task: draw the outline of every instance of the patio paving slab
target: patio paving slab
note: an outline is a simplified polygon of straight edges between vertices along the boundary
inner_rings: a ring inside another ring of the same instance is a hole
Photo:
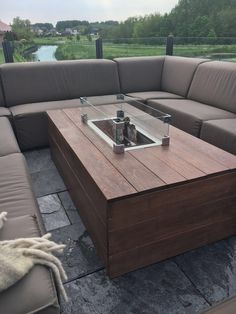
[[[77,210],[68,192],[66,191],[64,192],[58,193],[58,195],[61,201],[72,224],[75,223],[80,222],[81,220]]]
[[[52,240],[58,243],[62,243],[66,245],[63,255],[58,255],[64,267],[68,277],[68,281],[75,279],[103,268],[103,264],[101,260],[98,256],[92,241],[87,232],[82,222],[78,222],[78,223],[68,226],[52,231]]]
[[[236,294],[236,251],[228,246],[226,241],[220,241],[203,247],[181,255],[175,258],[175,260],[179,266],[196,287],[212,305]],[[235,238],[232,240],[236,248],[236,241]]]
[[[68,314],[78,313],[83,314],[134,314],[138,313],[153,314],[171,314],[198,313],[209,306],[206,302],[190,282],[179,269],[175,263],[171,261],[167,261],[127,274],[115,279],[111,280],[105,275],[105,271],[100,271],[74,281],[66,284],[65,286],[70,299],[68,303],[62,303],[62,314]]]
[[[53,195],[44,196],[37,199],[42,216],[46,231],[50,231],[55,229],[69,225],[70,225],[70,222],[67,216],[59,198],[57,194],[53,194]]]
[[[66,190],[66,188],[63,181],[56,168],[54,169],[50,169],[37,172],[31,174],[34,189],[36,197],[39,197],[47,195],[52,194]]]
[[[45,149],[29,151],[24,153],[29,169],[30,173],[38,172],[43,170],[50,169],[55,169],[55,166],[51,158],[50,150],[49,148],[45,148]]]

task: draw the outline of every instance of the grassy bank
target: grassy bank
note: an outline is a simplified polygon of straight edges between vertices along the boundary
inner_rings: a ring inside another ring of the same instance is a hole
[[[40,46],[43,45],[56,45],[65,44],[67,40],[67,39],[63,37],[64,38],[56,37],[36,37],[36,39],[35,37],[33,41],[34,43],[35,44]]]
[[[5,58],[4,57],[3,50],[4,49],[0,48],[0,64],[5,63]]]
[[[55,56],[58,60],[66,60],[83,59],[87,59],[96,58],[95,44],[93,43],[89,44],[73,43],[68,43],[68,42],[63,45],[59,45],[56,51]]]

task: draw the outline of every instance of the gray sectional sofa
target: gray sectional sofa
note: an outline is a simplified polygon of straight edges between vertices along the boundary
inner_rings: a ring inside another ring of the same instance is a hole
[[[0,240],[9,240],[21,237],[35,237],[44,234],[44,228],[32,187],[30,177],[24,157],[20,150],[10,123],[7,117],[0,117],[0,212],[4,211],[8,211],[8,219],[4,226],[0,231]],[[38,312],[43,313],[59,313],[59,307],[57,294],[51,272],[42,266],[37,266],[19,282],[14,286],[1,293],[0,294],[0,312],[5,314],[32,313]]]
[[[5,107],[0,107],[0,116],[11,116],[21,150],[25,150],[48,145],[46,110],[67,107],[74,107],[79,106],[79,96],[95,96],[122,93],[137,98],[151,106],[172,115],[172,124],[185,131],[232,153],[236,154],[235,136],[236,100],[236,65],[232,63],[190,58],[164,56],[166,57],[157,57],[118,58],[113,61],[107,60],[89,60],[35,63],[12,64],[5,64],[0,67],[0,77],[3,93],[1,97]]]
[[[236,64],[230,63],[178,57],[141,57],[139,58],[118,58],[113,61],[107,60],[89,60],[35,63],[7,64],[0,66],[0,211],[8,211],[9,218],[4,227],[0,232],[0,240],[11,239],[21,237],[39,236],[45,232],[31,184],[30,177],[24,157],[21,151],[47,146],[48,142],[46,110],[63,108],[76,107],[80,105],[79,96],[96,96],[123,93],[136,98],[150,106],[172,115],[172,124],[183,130],[232,153],[236,155]],[[5,314],[17,313],[59,313],[59,307],[57,294],[51,272],[43,266],[37,266],[26,276],[13,287],[0,294],[0,311]]]
[[[172,115],[172,124],[177,127],[208,142],[232,153],[236,155],[236,64],[225,62],[186,58],[168,56],[164,58],[160,57],[147,58],[134,58],[130,61],[129,58],[121,58],[115,59],[118,65],[121,84],[121,92],[125,93],[129,96],[139,98],[150,106]],[[152,74],[158,70],[160,74],[159,76]],[[146,59],[149,66],[145,67]],[[151,76],[148,74],[152,72]]]

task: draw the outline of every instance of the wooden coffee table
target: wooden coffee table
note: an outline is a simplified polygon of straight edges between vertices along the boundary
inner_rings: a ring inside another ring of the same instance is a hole
[[[169,147],[159,146],[136,150],[132,150],[120,155],[115,154],[109,146],[89,127],[81,122],[81,108],[74,109],[55,110],[47,112],[49,119],[49,135],[52,157],[62,176],[71,196],[88,231],[100,255],[103,259],[109,276],[115,277],[125,273],[232,235],[236,233],[236,157],[178,129],[171,127],[170,132],[171,143]]]

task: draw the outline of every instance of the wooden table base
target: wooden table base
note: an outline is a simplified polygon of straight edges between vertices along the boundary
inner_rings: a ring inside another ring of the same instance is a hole
[[[154,147],[125,153],[124,157],[115,155],[110,148],[87,127],[81,124],[79,109],[48,111],[49,121],[49,135],[52,157],[63,178],[71,196],[88,231],[100,255],[104,261],[108,274],[111,278],[204,245],[224,238],[236,233],[236,157],[221,150],[175,128],[171,127],[171,143],[169,147]]]

